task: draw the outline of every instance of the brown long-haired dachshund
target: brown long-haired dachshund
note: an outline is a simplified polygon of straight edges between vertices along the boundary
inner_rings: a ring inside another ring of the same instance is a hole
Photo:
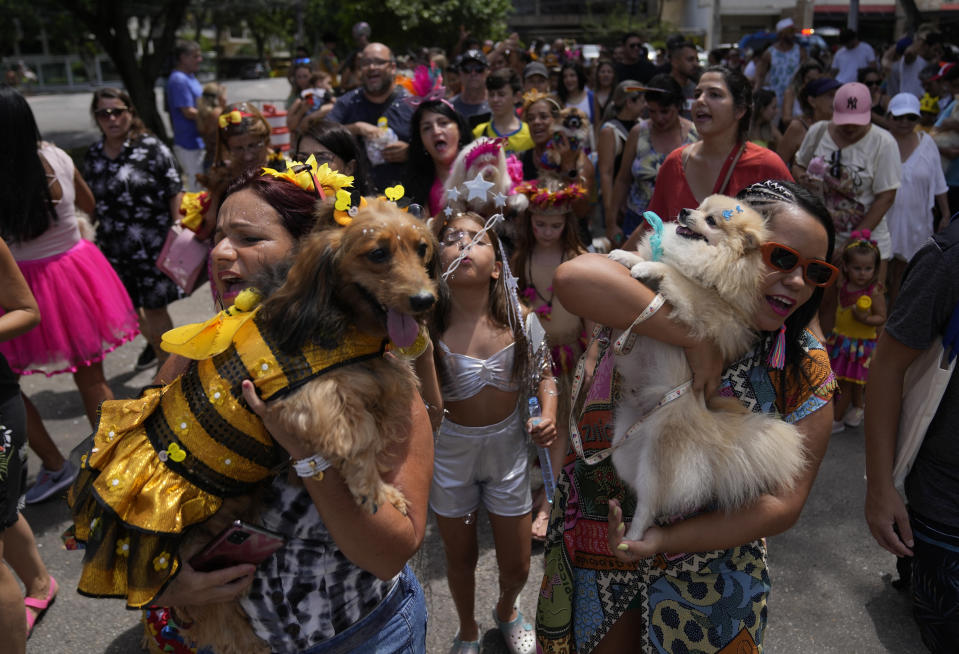
[[[275,335],[283,350],[293,353],[311,341],[327,349],[339,346],[350,328],[389,339],[395,346],[408,347],[418,336],[421,322],[438,299],[437,284],[429,273],[436,265],[437,242],[426,224],[384,200],[370,199],[347,227],[328,226],[308,236],[300,247],[282,286],[268,297],[262,309],[265,328]],[[396,434],[408,432],[409,406],[418,384],[407,362],[387,355],[325,374],[284,399],[281,415],[287,429],[300,435],[306,445],[338,467],[355,498],[370,511],[387,500],[405,514],[407,504],[398,490],[381,482],[376,458]]]
[[[293,355],[312,342],[329,349],[340,346],[356,330],[406,347],[417,338],[421,322],[440,297],[434,274],[438,267],[436,240],[423,222],[383,200],[369,198],[347,227],[335,225],[327,208],[319,209],[319,229],[303,239],[288,270],[282,267],[271,272],[258,284],[267,296],[262,308],[263,325],[286,354]],[[382,481],[383,453],[394,440],[410,431],[410,406],[419,385],[408,361],[388,354],[338,368],[310,381],[270,404],[279,405],[282,425],[339,470],[356,501],[370,513],[387,501],[405,514],[408,504],[399,489]],[[251,654],[270,650],[255,634],[238,601],[206,606],[174,607],[178,619],[189,626],[181,629],[184,636],[199,646],[210,646],[220,654]],[[250,498],[233,498],[183,545],[184,559],[235,517],[249,517]]]

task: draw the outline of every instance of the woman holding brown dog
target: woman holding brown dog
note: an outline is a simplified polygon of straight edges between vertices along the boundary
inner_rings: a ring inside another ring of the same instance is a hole
[[[426,610],[424,597],[414,574],[405,564],[423,541],[433,457],[430,423],[421,400],[411,405],[412,426],[407,438],[391,446],[391,469],[383,479],[401,489],[409,502],[409,515],[403,515],[391,505],[380,506],[374,515],[360,510],[336,468],[329,468],[321,480],[309,477],[290,482],[290,473],[280,473],[271,483],[260,514],[264,526],[285,535],[288,541],[281,552],[258,566],[238,565],[208,573],[194,571],[187,563],[155,602],[157,607],[220,603],[239,598],[256,632],[274,652],[310,653],[349,651],[425,651]],[[315,195],[283,180],[247,174],[231,186],[219,210],[211,258],[216,294],[227,304],[269,267],[281,262],[296,249],[298,241],[313,228]],[[155,645],[181,651],[190,645],[178,629],[176,618],[168,609],[150,609],[146,614]],[[244,383],[244,397],[277,440],[295,460],[308,456],[294,438],[278,429],[268,407],[256,396],[251,384]],[[169,382],[185,369],[187,361],[174,355],[159,373],[158,381]],[[275,597],[285,598],[278,606]]]
[[[641,541],[623,541],[625,526],[636,501],[607,458],[597,463],[595,456],[610,447],[612,408],[619,386],[608,346],[597,364],[578,424],[580,457],[570,452],[561,473],[547,538],[545,572],[537,616],[537,640],[542,651],[614,652],[741,649],[749,652],[761,647],[766,620],[766,600],[770,586],[763,538],[787,530],[798,518],[826,449],[832,421],[831,397],[836,384],[824,349],[807,327],[816,314],[826,286],[837,276],[829,262],[834,242],[832,222],[821,203],[795,183],[769,181],[749,186],[738,196],[767,218],[772,246],[764,256],[767,269],[763,294],[752,320],[760,335],[752,352],[725,369],[714,344],[693,340],[685,326],[670,320],[667,306],[634,328],[634,332],[684,348],[698,392],[737,398],[751,410],[777,413],[800,429],[808,455],[808,466],[793,488],[760,498],[737,510],[726,512],[707,506],[648,528]],[[585,255],[561,265],[553,281],[557,296],[572,312],[615,329],[627,329],[651,305],[656,292],[632,278],[625,267],[598,255]]]

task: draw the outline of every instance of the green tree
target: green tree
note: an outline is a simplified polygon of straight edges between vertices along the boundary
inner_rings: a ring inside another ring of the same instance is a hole
[[[95,35],[100,46],[111,59],[138,112],[148,128],[162,138],[166,138],[166,131],[156,106],[154,87],[157,78],[167,69],[178,29],[183,25],[190,0],[156,0],[148,2],[125,0],[57,0],[50,3],[70,12],[81,25]]]
[[[630,14],[625,4],[616,7],[611,11],[604,13],[593,13],[587,4],[587,17],[583,22],[584,38],[589,42],[597,42],[612,45],[618,44],[624,35],[630,32],[639,32],[649,43],[663,43],[668,36],[676,31],[673,25],[660,20],[664,0],[650,0],[646,5],[647,10],[651,11],[655,9],[657,13],[642,13]]]
[[[320,33],[333,32],[344,37],[344,46],[349,46],[350,27],[356,22],[365,21],[372,27],[372,40],[385,43],[395,50],[415,46],[437,46],[448,48],[457,42],[460,24],[466,26],[476,38],[502,38],[506,33],[506,18],[512,10],[511,0],[447,0],[440,2],[433,0],[356,0],[336,6],[326,0],[308,0],[305,10],[307,33],[315,40]]]

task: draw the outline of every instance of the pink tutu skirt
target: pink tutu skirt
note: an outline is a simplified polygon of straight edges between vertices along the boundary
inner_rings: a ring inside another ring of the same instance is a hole
[[[834,332],[827,341],[827,345],[832,369],[838,379],[864,385],[867,380],[871,356],[876,344],[876,339],[862,339],[847,337]]]
[[[49,376],[60,373],[71,372],[102,360],[105,355],[136,336],[138,332],[138,319],[127,292],[112,267],[97,247],[82,238],[77,244],[63,253],[42,259],[19,261],[18,265],[37,302],[41,317],[41,323],[30,331],[0,345],[0,351],[7,359],[12,369],[19,374],[43,373]]]

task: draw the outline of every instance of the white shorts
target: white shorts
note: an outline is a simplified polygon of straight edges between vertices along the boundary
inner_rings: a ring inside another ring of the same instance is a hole
[[[509,517],[518,516],[531,512],[532,504],[528,466],[528,441],[521,415],[517,408],[508,418],[496,424],[479,427],[463,426],[444,419],[437,433],[435,445],[433,480],[430,493],[430,508],[441,517],[458,518],[473,512],[482,504],[492,514]]]

